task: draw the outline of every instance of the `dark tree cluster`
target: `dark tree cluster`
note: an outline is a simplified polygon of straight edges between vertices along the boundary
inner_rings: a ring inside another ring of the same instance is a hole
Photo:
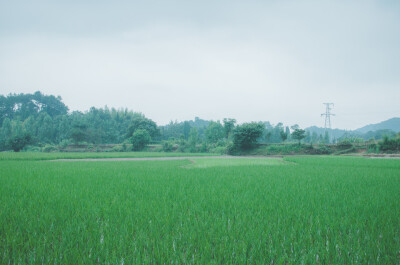
[[[77,144],[81,143],[100,144],[108,144],[123,143],[124,141],[131,142],[135,131],[139,129],[147,130],[151,137],[159,137],[159,130],[155,122],[145,117],[143,114],[130,111],[126,109],[92,108],[86,112],[82,112],[76,111],[69,113],[68,108],[62,101],[61,97],[50,96],[44,95],[38,91],[33,94],[11,94],[7,96],[0,96],[0,150],[8,150],[12,149],[16,151],[20,150],[28,144],[42,146],[46,144]]]

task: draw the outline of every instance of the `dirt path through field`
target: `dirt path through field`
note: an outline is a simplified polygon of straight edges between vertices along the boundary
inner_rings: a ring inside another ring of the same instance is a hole
[[[227,159],[225,158],[234,159],[244,158],[247,159],[280,159],[283,157],[277,156],[271,157],[249,156],[184,156],[182,157],[155,157],[133,158],[97,158],[75,159],[63,159],[49,160],[52,161],[63,161],[67,162],[88,161],[140,161],[161,160],[170,160],[201,159]]]

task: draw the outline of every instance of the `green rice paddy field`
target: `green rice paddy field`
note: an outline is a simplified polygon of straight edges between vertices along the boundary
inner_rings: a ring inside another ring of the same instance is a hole
[[[209,264],[400,264],[400,159],[373,159],[349,157],[290,157],[282,159],[216,158],[193,158],[189,160],[144,161],[58,162],[38,160],[44,158],[32,154],[21,157],[3,155],[0,164],[0,264]]]

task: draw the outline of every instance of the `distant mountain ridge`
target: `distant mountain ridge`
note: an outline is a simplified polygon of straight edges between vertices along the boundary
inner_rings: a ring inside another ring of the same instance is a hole
[[[365,139],[376,138],[376,137],[381,138],[385,135],[394,135],[394,133],[400,132],[400,118],[396,117],[379,123],[367,125],[358,129],[354,130],[331,129],[327,129],[329,134],[333,139],[338,139],[342,137],[361,137]],[[305,130],[311,132],[311,133],[315,132],[319,135],[324,135],[326,129],[319,127],[315,126],[311,126],[306,128]]]
[[[373,138],[380,139],[385,135],[392,136],[396,133],[400,132],[400,117],[396,117],[374,124],[370,124],[354,130],[332,129],[328,129],[329,136],[333,139],[337,139],[351,137],[358,137],[363,138],[366,140]],[[207,127],[210,121],[201,119],[197,117],[193,120],[184,121],[192,127],[196,127],[199,129],[203,129]],[[325,128],[314,126],[311,126],[304,129],[312,134],[314,132],[318,135],[324,136],[325,132]],[[184,122],[174,124],[179,126],[183,126]],[[269,122],[265,122],[272,128],[273,127]],[[162,127],[172,126],[170,124]]]
[[[385,121],[379,122],[381,123],[367,125],[358,129],[354,130],[357,132],[362,133],[366,133],[370,131],[385,130],[391,130],[397,133],[400,132],[400,119],[399,117],[395,117]]]

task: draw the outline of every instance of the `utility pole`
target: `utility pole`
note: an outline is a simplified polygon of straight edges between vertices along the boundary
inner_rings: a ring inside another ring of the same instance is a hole
[[[327,129],[331,129],[331,123],[330,116],[335,116],[335,114],[332,114],[331,111],[334,105],[333,103],[324,103],[322,104],[326,105],[326,112],[322,114],[321,115],[321,116],[325,116],[325,132],[327,132]]]

